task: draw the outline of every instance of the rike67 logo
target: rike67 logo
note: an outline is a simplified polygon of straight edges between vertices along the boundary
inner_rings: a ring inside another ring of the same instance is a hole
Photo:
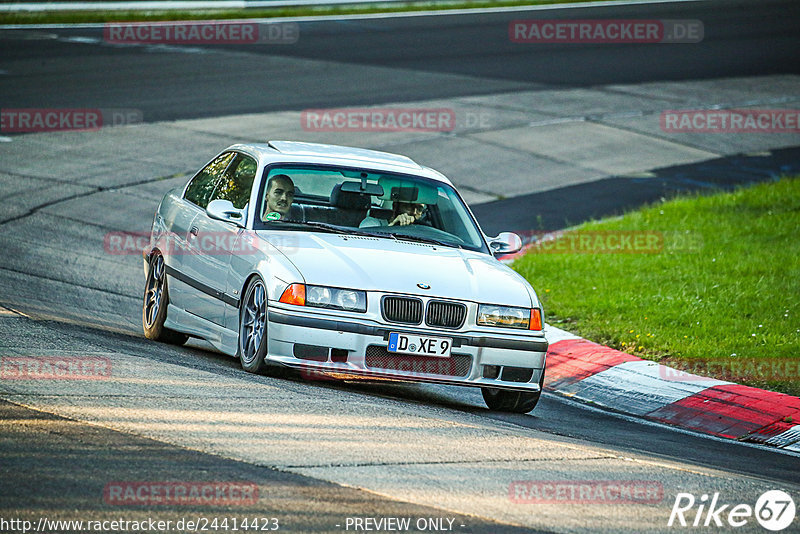
[[[719,493],[714,493],[709,500],[709,494],[702,494],[699,499],[689,493],[678,493],[672,508],[667,527],[722,527],[727,526],[737,528],[747,525],[753,517],[765,529],[776,532],[786,529],[793,524],[796,512],[795,503],[789,494],[780,490],[771,490],[762,494],[757,500],[754,507],[747,504],[719,504]]]

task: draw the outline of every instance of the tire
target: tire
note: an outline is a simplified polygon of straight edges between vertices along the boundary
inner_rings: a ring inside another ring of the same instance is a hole
[[[166,272],[163,258],[161,254],[155,252],[150,259],[143,300],[142,315],[143,330],[146,338],[157,341],[178,345],[184,344],[188,339],[188,335],[164,327],[169,301]]]
[[[542,370],[541,376],[539,381],[540,391],[534,393],[521,391],[507,390],[485,387],[481,388],[483,397],[486,404],[491,410],[515,413],[529,413],[535,408],[539,401],[544,380],[544,370]]]
[[[264,374],[269,366],[266,361],[267,347],[266,337],[267,331],[267,299],[265,286],[263,280],[257,276],[251,280],[245,292],[240,309],[239,318],[238,354],[242,368],[247,372]]]

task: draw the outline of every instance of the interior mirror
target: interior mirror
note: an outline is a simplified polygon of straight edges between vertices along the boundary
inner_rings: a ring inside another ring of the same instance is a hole
[[[365,180],[361,182],[347,181],[342,183],[341,191],[345,192],[358,193],[373,196],[381,196],[385,193],[381,185],[374,183],[369,183]]]
[[[496,237],[490,240],[489,245],[494,255],[514,254],[522,249],[522,239],[517,234],[510,232],[502,232]]]
[[[232,203],[228,200],[217,199],[210,202],[206,209],[206,213],[210,218],[226,222],[232,223],[240,227],[244,228],[246,223],[246,208],[241,210],[234,207]]]

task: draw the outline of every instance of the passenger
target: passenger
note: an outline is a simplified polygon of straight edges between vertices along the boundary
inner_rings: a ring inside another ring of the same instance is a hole
[[[295,186],[290,177],[284,174],[273,175],[268,181],[266,196],[266,204],[264,220],[278,220],[286,217],[289,213],[294,197]]]

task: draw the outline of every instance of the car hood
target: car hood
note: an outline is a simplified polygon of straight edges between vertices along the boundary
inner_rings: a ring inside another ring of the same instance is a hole
[[[303,276],[305,283],[311,284],[466,300],[524,307],[538,305],[530,285],[518,274],[492,257],[481,253],[437,245],[367,236],[307,232],[263,231],[256,232],[281,251]],[[421,289],[418,284],[430,286],[428,290]]]

